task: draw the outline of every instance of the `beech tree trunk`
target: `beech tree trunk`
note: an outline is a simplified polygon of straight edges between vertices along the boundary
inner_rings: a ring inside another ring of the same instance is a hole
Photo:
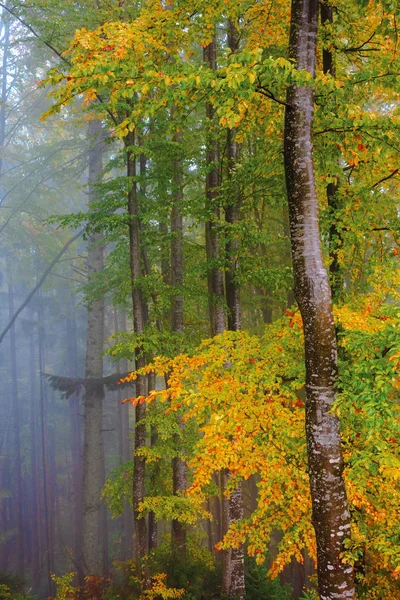
[[[35,314],[32,309],[31,314],[32,327],[29,342],[30,392],[30,443],[31,447],[30,460],[30,471],[31,499],[30,511],[31,527],[31,544],[32,566],[32,586],[34,591],[37,591],[39,584],[40,552],[40,537],[39,526],[40,520],[39,516],[38,483],[38,472],[37,465],[38,461],[37,434],[37,405],[38,399],[37,388],[37,369],[35,339]]]
[[[183,248],[183,228],[182,205],[183,198],[182,177],[182,162],[179,160],[175,160],[173,166],[173,200],[171,214],[171,284],[174,291],[171,315],[171,324],[172,332],[177,334],[183,338],[184,332],[184,300],[182,288],[184,277]],[[187,485],[186,463],[177,455],[173,460],[173,492],[175,495],[185,492]],[[175,518],[172,522],[172,543],[174,547],[179,553],[184,554],[186,550],[186,526]],[[176,436],[175,442],[178,450],[180,440],[179,436]],[[178,133],[175,137],[176,142],[180,141]]]
[[[48,594],[51,596],[54,590],[54,584],[50,575],[54,572],[54,545],[53,541],[54,535],[54,527],[52,511],[52,497],[50,479],[49,450],[47,410],[48,398],[46,383],[42,376],[40,379],[40,420],[42,476],[43,498],[43,506],[40,512],[43,516],[43,528],[44,556],[46,567],[46,571]],[[39,373],[45,373],[45,341],[44,316],[43,304],[39,308],[39,337],[38,341],[39,359]]]
[[[80,562],[82,542],[82,508],[81,504],[82,496],[82,459],[81,426],[81,417],[79,416],[80,402],[79,394],[73,394],[69,399],[69,412],[71,433],[70,440],[70,447],[72,463],[72,505],[71,509],[72,525],[73,555],[74,568],[77,572],[79,582],[83,579]],[[77,332],[76,319],[69,316],[66,317],[66,334],[68,353],[68,373],[69,377],[76,377],[79,371],[78,360]],[[76,308],[72,303],[71,310],[71,315]]]
[[[82,548],[82,568],[85,575],[101,575],[102,567],[99,544],[100,497],[102,486],[102,408],[104,396],[103,384],[87,382],[85,387],[84,406],[84,429],[82,483],[82,503],[83,507],[82,528],[83,535]],[[104,297],[91,302],[88,311],[88,322],[85,379],[101,378],[103,374],[104,314]],[[94,120],[90,122],[88,134],[91,145],[89,157],[89,208],[97,198],[98,191],[95,186],[101,181],[102,167],[102,129],[100,121]],[[90,236],[87,261],[88,277],[89,283],[95,275],[103,269],[104,253],[104,247],[100,242],[101,234]]]
[[[126,395],[120,387],[117,389],[117,424],[119,452],[119,464],[121,465],[130,459],[129,421],[128,406],[122,402]],[[133,525],[133,517],[131,508],[129,503],[126,499],[124,502],[124,511],[121,520],[121,529],[122,543],[120,556],[122,560],[126,560],[131,557],[132,553]],[[126,317],[124,312],[119,314],[114,308],[114,317],[115,331],[126,332]],[[128,373],[128,361],[124,359],[116,363],[116,373]]]
[[[239,331],[241,328],[241,317],[240,288],[237,280],[238,266],[238,256],[239,244],[235,230],[235,226],[239,220],[240,206],[241,202],[240,195],[240,191],[237,187],[237,183],[232,184],[232,180],[235,172],[240,150],[239,146],[236,140],[236,129],[228,129],[227,134],[227,152],[228,164],[229,196],[227,205],[225,209],[225,219],[229,226],[226,247],[227,266],[225,274],[225,279],[226,297],[228,312],[228,329],[232,331]],[[228,22],[228,45],[231,52],[234,53],[238,50],[239,42],[238,31],[230,20]]]
[[[344,279],[342,270],[339,262],[338,249],[342,241],[342,236],[336,224],[334,216],[336,211],[339,207],[339,200],[337,194],[339,185],[335,182],[329,182],[326,189],[328,205],[331,213],[331,223],[329,231],[329,251],[331,260],[329,270],[333,298],[338,299],[343,292],[344,284]],[[336,76],[336,66],[332,52],[324,48],[323,51],[323,73],[331,75],[334,79]],[[331,6],[321,3],[321,20],[322,24],[333,23],[333,10]]]
[[[135,136],[132,132],[126,137],[127,163],[127,175],[131,178],[131,184],[128,196],[129,236],[130,264],[132,291],[133,320],[134,330],[137,335],[143,334],[145,323],[144,308],[141,291],[138,282],[141,276],[140,220],[140,214],[137,190],[136,173],[136,158],[132,152],[135,144]],[[146,404],[138,403],[135,409],[136,426],[135,431],[133,478],[133,502],[135,533],[135,552],[138,574],[143,577],[142,562],[147,550],[147,528],[145,518],[140,516],[139,507],[144,498],[145,490],[145,458],[138,455],[138,451],[146,445],[146,428],[143,422],[146,410]],[[146,396],[146,376],[138,376],[136,383],[136,396]],[[145,358],[140,347],[135,351],[135,360],[136,370],[145,367]]]
[[[235,227],[240,217],[240,206],[241,202],[240,191],[235,183],[232,184],[239,155],[239,146],[236,140],[236,130],[232,129],[227,131],[227,155],[228,161],[227,170],[229,185],[229,197],[225,212],[225,219],[230,228],[227,233],[226,252],[226,258],[227,262],[225,274],[225,280],[226,300],[228,316],[228,330],[233,331],[239,331],[241,327],[241,315],[240,288],[237,280],[239,243],[236,236]],[[242,544],[237,548],[226,550],[224,560],[223,589],[229,598],[241,600],[245,597],[244,548]],[[240,484],[228,499],[223,498],[222,504],[225,509],[224,522],[224,529],[228,529],[233,522],[242,520],[244,515],[242,485]],[[239,42],[238,32],[233,23],[228,20],[228,47],[233,54],[238,50]],[[231,476],[228,471],[224,478],[227,482]]]
[[[350,517],[342,473],[343,465],[340,442],[339,420],[329,412],[335,397],[335,383],[337,375],[337,349],[329,280],[322,256],[318,216],[318,204],[314,172],[312,135],[314,103],[314,92],[311,86],[292,86],[288,88],[285,115],[284,146],[286,180],[289,204],[290,227],[296,298],[302,315],[304,327],[306,363],[306,430],[308,450],[308,463],[312,502],[312,517],[317,541],[318,585],[321,600],[353,599],[355,594],[353,579],[353,569],[342,562],[341,555],[344,549],[343,541],[350,536]],[[298,70],[306,69],[314,78],[315,72],[318,20],[318,0],[292,0],[292,8],[290,34],[290,56]]]
[[[214,126],[215,117],[214,109],[211,103],[206,103],[206,112],[207,124],[209,132],[207,141],[206,160],[207,167],[206,184],[206,208],[211,217],[205,224],[206,248],[208,267],[208,283],[211,332],[212,337],[225,331],[226,324],[224,279],[221,262],[221,249],[218,234],[218,222],[220,215],[220,208],[216,201],[219,195],[220,178],[219,173],[219,147]],[[215,36],[210,44],[204,50],[204,60],[208,65],[210,69],[217,70],[217,54]]]
[[[24,575],[25,559],[24,519],[23,508],[23,485],[22,474],[21,451],[21,441],[20,426],[21,418],[20,401],[18,391],[17,357],[16,348],[16,344],[15,325],[10,330],[10,356],[11,378],[11,396],[14,437],[15,464],[14,468],[15,482],[15,490],[13,500],[13,504],[15,508],[17,532],[16,536],[16,553],[18,574]],[[8,266],[8,300],[9,318],[11,318],[14,312],[14,291],[12,275],[10,266]]]

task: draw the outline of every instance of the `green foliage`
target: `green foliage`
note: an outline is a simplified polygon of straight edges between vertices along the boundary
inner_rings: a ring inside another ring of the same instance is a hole
[[[175,548],[171,546],[170,536],[165,536],[161,543],[148,557],[148,562],[152,572],[161,572],[166,573],[168,586],[175,588],[182,588],[186,591],[182,597],[185,600],[205,600],[219,597],[220,574],[215,562],[215,558],[203,545],[199,534],[189,533],[187,539],[186,551],[184,554]]]
[[[26,594],[24,591],[25,582],[23,578],[16,574],[6,573],[0,572],[0,600],[38,600],[30,594]]]
[[[76,589],[73,585],[72,582],[75,576],[75,573],[67,573],[61,576],[52,575],[52,579],[56,585],[56,595],[55,600],[70,600],[75,597],[76,593]]]
[[[290,585],[281,585],[278,579],[271,580],[268,576],[268,568],[265,564],[259,565],[251,558],[246,558],[246,576],[245,580],[246,590],[246,600],[291,600],[292,596],[292,590]]]
[[[124,509],[124,502],[127,501],[132,505],[132,489],[133,467],[133,460],[125,462],[121,465],[110,471],[107,476],[106,482],[103,489],[102,496],[111,510],[114,517],[121,514]]]

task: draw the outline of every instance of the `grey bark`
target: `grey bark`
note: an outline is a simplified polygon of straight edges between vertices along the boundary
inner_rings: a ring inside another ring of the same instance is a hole
[[[143,334],[145,325],[144,308],[141,291],[138,282],[141,276],[140,220],[140,212],[138,198],[136,176],[136,159],[132,151],[135,144],[135,137],[132,132],[125,140],[127,152],[127,174],[131,181],[131,185],[128,195],[129,237],[130,264],[132,291],[133,322],[134,330],[137,335]],[[135,409],[136,428],[135,433],[133,479],[133,503],[135,530],[135,554],[138,574],[147,579],[142,567],[142,562],[147,550],[147,528],[145,519],[140,516],[139,505],[144,500],[145,488],[145,458],[138,455],[138,451],[146,445],[146,428],[143,422],[146,411],[145,404],[138,403]],[[138,376],[136,383],[136,396],[146,396],[146,376]],[[145,359],[142,348],[138,347],[135,352],[135,358],[136,370],[145,367]],[[143,584],[147,586],[147,580]]]
[[[130,459],[129,421],[128,406],[121,403],[126,396],[118,386],[117,394],[118,408],[117,415],[117,419],[120,465]],[[132,511],[129,503],[126,499],[124,502],[124,510],[121,522],[121,532],[123,541],[121,549],[121,560],[127,560],[132,554],[133,524]],[[126,318],[125,313],[118,314],[115,309],[115,331],[126,332]],[[116,365],[116,373],[128,373],[128,363],[125,358]]]
[[[224,277],[221,262],[221,247],[218,234],[218,221],[220,217],[220,208],[216,202],[219,195],[220,178],[219,171],[219,146],[213,126],[215,122],[215,112],[211,103],[206,102],[206,114],[208,133],[206,156],[207,171],[206,180],[206,209],[209,216],[205,226],[206,249],[208,268],[208,284],[211,333],[213,337],[225,330],[226,324]],[[210,44],[204,49],[204,60],[212,71],[217,69],[217,52],[215,36]]]
[[[31,450],[30,475],[32,502],[31,507],[31,545],[32,567],[32,583],[34,591],[38,590],[39,580],[40,552],[40,538],[39,527],[40,517],[39,513],[38,484],[38,471],[37,467],[38,459],[37,428],[37,405],[38,401],[37,392],[37,369],[35,339],[35,314],[32,310],[32,329],[29,341],[30,385],[31,392],[30,399],[30,440]]]
[[[47,389],[43,376],[40,379],[40,423],[41,445],[41,457],[43,496],[43,504],[41,513],[43,516],[43,530],[44,558],[46,566],[47,586],[48,594],[52,595],[54,591],[54,586],[51,575],[54,571],[54,542],[53,538],[54,532],[53,514],[51,509],[52,505],[52,496],[50,472],[47,409],[48,400],[47,393]],[[43,321],[44,314],[43,307],[39,306],[39,372],[44,373],[45,355],[45,341],[44,337],[45,333]]]
[[[94,382],[88,382],[85,387],[84,402],[84,431],[83,454],[82,483],[82,503],[83,507],[82,524],[82,568],[85,575],[101,575],[102,569],[99,548],[100,497],[102,485],[102,452],[101,448],[102,408],[104,393],[103,384]],[[88,308],[88,323],[86,351],[85,379],[101,378],[103,374],[104,314],[104,297],[92,301]],[[97,198],[98,192],[95,185],[101,181],[102,169],[102,127],[100,121],[94,120],[89,123],[88,135],[91,146],[89,154],[89,209]],[[92,280],[95,275],[103,269],[104,256],[104,248],[101,242],[101,235],[97,234],[89,238],[88,255],[87,259],[88,281]]]
[[[182,207],[183,199],[182,162],[179,160],[175,160],[173,166],[173,200],[171,214],[171,284],[173,288],[173,298],[171,314],[171,323],[172,331],[180,336],[184,336],[184,300],[182,288],[184,277],[183,248],[183,224]],[[173,492],[175,495],[183,493],[186,489],[187,483],[186,463],[179,456],[175,456],[173,460]],[[172,543],[176,550],[182,554],[186,551],[186,526],[175,518],[172,522]],[[179,436],[176,436],[175,443],[178,450],[180,440]],[[180,137],[176,134],[175,141],[180,143]]]
[[[291,239],[296,298],[301,312],[304,326],[306,365],[306,431],[308,451],[308,463],[312,503],[312,518],[317,540],[318,584],[321,600],[353,599],[355,595],[352,568],[342,562],[341,554],[344,549],[343,541],[350,536],[350,517],[342,473],[343,463],[341,451],[339,421],[330,411],[335,395],[335,383],[337,375],[337,354],[335,328],[333,318],[330,286],[322,255],[318,216],[318,204],[314,172],[312,135],[314,103],[314,91],[312,87],[291,85],[288,89],[285,116],[284,143],[285,171],[289,205]],[[306,69],[314,78],[315,72],[318,20],[318,0],[292,0],[289,56],[299,70]]]
[[[82,526],[82,448],[81,431],[80,402],[79,393],[73,393],[69,399],[69,411],[71,435],[70,438],[70,444],[72,464],[72,505],[71,509],[72,523],[73,557],[74,569],[77,571],[78,581],[82,581],[83,575],[81,568]],[[68,355],[68,373],[69,377],[74,377],[78,372],[78,356],[76,319],[67,315],[66,324],[66,332]],[[75,309],[75,305],[71,305],[71,313]]]
[[[13,501],[16,512],[17,538],[16,543],[17,565],[18,571],[23,577],[25,565],[25,550],[24,527],[23,500],[23,486],[21,456],[21,441],[20,426],[21,418],[20,401],[18,391],[17,360],[15,327],[10,328],[10,356],[11,378],[11,396],[14,439],[15,464],[14,468],[15,480],[15,495]],[[8,264],[8,300],[9,318],[11,318],[14,312],[14,290],[11,269]]]
[[[344,275],[339,260],[338,249],[342,242],[342,235],[337,226],[334,216],[335,212],[340,208],[340,204],[337,193],[338,191],[338,184],[334,182],[330,182],[327,186],[326,190],[328,205],[331,212],[331,224],[329,230],[329,248],[331,261],[329,266],[332,294],[334,299],[339,299],[344,290]],[[336,66],[332,52],[324,48],[323,51],[323,73],[331,75],[334,79],[336,76]],[[333,7],[321,2],[321,20],[322,24],[333,23]]]
[[[225,210],[225,218],[231,229],[226,246],[227,264],[225,274],[226,299],[228,315],[228,329],[232,331],[239,331],[241,327],[241,308],[239,283],[237,279],[238,271],[238,263],[239,243],[235,235],[234,229],[240,219],[240,207],[241,203],[240,190],[232,184],[240,149],[236,139],[236,130],[228,130],[227,139],[228,180],[230,180],[228,205]],[[245,596],[244,549],[243,543],[237,548],[232,548],[226,551],[223,577],[224,589],[230,599],[242,600]],[[234,522],[242,520],[244,515],[242,485],[240,483],[225,503],[227,512],[227,529]],[[232,21],[228,21],[228,45],[231,52],[235,53],[239,46],[239,34]],[[226,481],[231,477],[230,473],[226,473]]]

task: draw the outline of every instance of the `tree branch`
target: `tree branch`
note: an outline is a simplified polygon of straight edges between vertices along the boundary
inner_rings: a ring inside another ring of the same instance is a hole
[[[32,298],[42,285],[52,270],[55,265],[61,257],[73,243],[76,240],[81,236],[84,230],[81,230],[71,238],[63,247],[56,256],[51,262],[45,270],[38,282],[34,287],[20,306],[16,311],[12,317],[9,322],[0,334],[0,345],[8,332],[14,324],[20,314],[28,304]]]
[[[38,39],[44,44],[62,60],[71,67],[71,63],[63,56],[62,52],[58,50],[49,42],[43,39],[38,32],[15,12],[14,10],[6,6],[4,3],[0,2],[0,6],[10,14],[16,19],[34,35],[34,37]]]
[[[384,182],[395,176],[400,170],[400,168],[397,168],[387,176],[381,179],[372,185],[372,188],[374,188],[378,186],[379,184]]]

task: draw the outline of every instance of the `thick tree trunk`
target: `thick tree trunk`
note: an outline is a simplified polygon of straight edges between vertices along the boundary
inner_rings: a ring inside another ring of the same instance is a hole
[[[129,232],[130,265],[132,290],[133,320],[134,330],[137,335],[143,334],[145,324],[144,309],[141,291],[138,282],[141,276],[140,220],[140,213],[138,200],[136,176],[136,157],[131,153],[136,140],[133,132],[126,137],[127,156],[127,176],[132,179],[128,198]],[[145,458],[138,455],[138,451],[146,445],[146,428],[143,422],[146,411],[146,404],[138,403],[135,410],[136,427],[135,432],[133,482],[133,503],[135,530],[135,552],[138,574],[145,576],[142,570],[142,562],[147,550],[147,530],[146,521],[139,511],[139,505],[143,501],[145,492]],[[138,376],[136,383],[136,396],[146,396],[146,376]],[[140,347],[135,352],[136,370],[145,367],[145,358]]]
[[[102,568],[100,556],[99,539],[100,500],[102,484],[102,451],[101,447],[102,409],[104,394],[103,384],[87,383],[85,387],[84,406],[84,431],[83,454],[82,483],[82,503],[83,507],[82,526],[82,567],[84,574],[101,575]],[[104,314],[104,298],[91,301],[88,311],[88,321],[85,378],[101,378],[103,374]],[[97,197],[96,184],[100,183],[102,171],[102,129],[100,121],[94,120],[89,125],[88,135],[91,146],[89,156],[89,209]],[[104,249],[100,241],[102,235],[93,235],[89,240],[87,264],[89,282],[103,269]]]
[[[339,420],[329,412],[336,395],[334,387],[337,375],[337,351],[329,282],[322,255],[318,218],[318,207],[313,162],[312,130],[313,126],[314,92],[311,86],[292,86],[288,88],[285,116],[284,147],[286,179],[289,203],[290,226],[296,298],[303,318],[305,342],[306,366],[306,430],[308,449],[308,464],[311,490],[313,523],[317,539],[318,583],[321,600],[354,599],[353,569],[342,562],[343,542],[350,534],[350,518],[342,472],[343,462],[341,454]],[[297,70],[305,69],[314,77],[315,68],[318,21],[318,0],[292,0],[292,10],[290,34],[290,58],[294,60]]]

